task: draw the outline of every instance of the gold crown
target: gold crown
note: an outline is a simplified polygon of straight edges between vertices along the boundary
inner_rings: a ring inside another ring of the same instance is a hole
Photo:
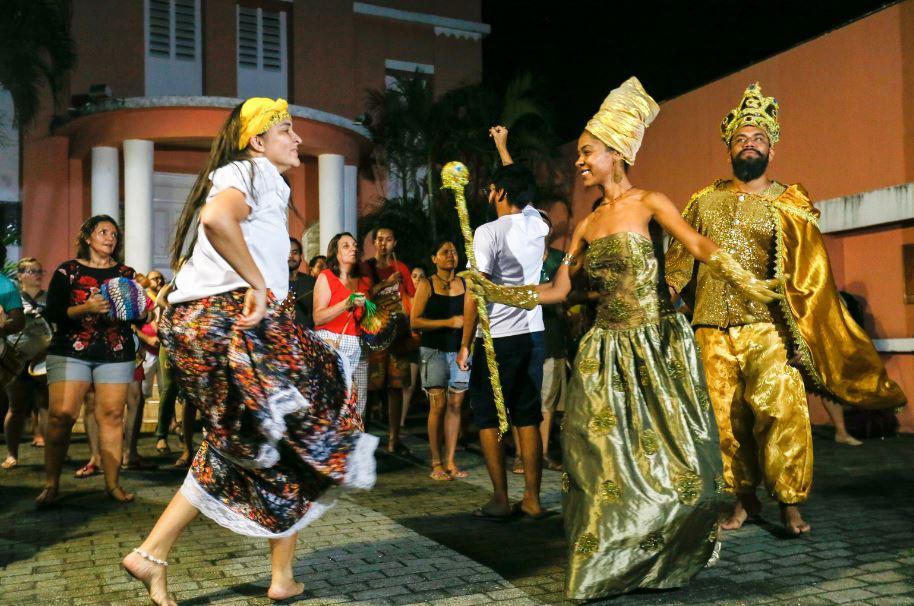
[[[738,106],[730,111],[724,118],[721,124],[721,137],[724,143],[728,145],[735,132],[740,128],[747,125],[755,126],[765,131],[771,144],[778,142],[780,129],[778,120],[779,110],[779,105],[774,97],[763,97],[761,90],[761,86],[756,82],[747,87]]]

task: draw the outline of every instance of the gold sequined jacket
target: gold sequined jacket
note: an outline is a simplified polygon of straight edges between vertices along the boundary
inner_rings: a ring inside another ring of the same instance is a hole
[[[850,316],[838,292],[818,224],[819,211],[812,205],[805,189],[797,184],[787,187],[776,183],[760,196],[731,191],[728,181],[721,180],[694,194],[682,215],[698,231],[732,254],[746,268],[762,279],[776,277],[785,281],[784,301],[766,306],[747,301],[729,286],[712,277],[703,266],[698,269],[694,325],[721,327],[776,320],[785,324],[810,389],[840,403],[875,409],[902,406],[907,401],[899,386],[888,378],[884,365],[869,338]],[[696,261],[680,243],[674,241],[666,255],[666,282],[678,292],[691,280]]]

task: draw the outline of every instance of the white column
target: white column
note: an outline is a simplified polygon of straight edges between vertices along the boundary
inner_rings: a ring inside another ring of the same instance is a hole
[[[338,233],[344,231],[344,156],[336,154],[320,154],[318,158],[319,184],[320,249],[322,254],[326,254],[327,247],[332,237]]]
[[[357,183],[358,170],[357,166],[349,165],[344,166],[344,202],[343,219],[344,230],[356,235],[357,231],[358,210]]]
[[[107,214],[120,223],[119,200],[119,156],[117,147],[92,147],[91,154],[91,215]]]
[[[125,263],[134,268],[137,272],[146,273],[152,269],[153,252],[152,237],[153,162],[154,146],[153,141],[141,140],[124,140],[123,145],[124,152],[125,200],[124,239]]]

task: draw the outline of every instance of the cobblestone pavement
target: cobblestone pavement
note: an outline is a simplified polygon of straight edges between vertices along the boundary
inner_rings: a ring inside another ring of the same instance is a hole
[[[468,512],[488,499],[489,485],[479,456],[463,452],[461,461],[472,475],[465,481],[435,482],[427,479],[426,454],[418,435],[408,440],[414,455],[403,457],[380,456],[381,475],[374,491],[347,495],[329,513],[300,535],[295,571],[308,590],[295,604],[356,604],[387,605],[562,604],[563,571],[566,555],[560,515],[540,522],[489,523],[472,519]],[[805,512],[814,529],[810,538],[786,539],[778,531],[776,505],[767,503],[763,522],[725,536],[721,562],[681,590],[637,593],[598,603],[617,605],[679,604],[732,605],[781,604],[809,605],[864,604],[875,606],[914,605],[914,436],[867,442],[861,449],[835,445],[825,432],[816,432],[816,478],[813,497]],[[32,503],[41,485],[41,451],[25,446],[19,468],[0,474],[0,605],[146,604],[142,589],[118,568],[119,558],[139,543],[181,481],[181,471],[125,472],[123,484],[138,494],[136,503],[124,506],[105,499],[101,476],[76,481],[71,474],[86,457],[84,438],[76,438],[62,484],[63,501],[53,509],[38,512]],[[172,590],[182,605],[268,605],[265,592],[270,577],[265,541],[239,537],[202,518],[194,522],[174,549],[169,570]],[[548,508],[560,510],[560,473],[544,473],[543,500]],[[511,477],[512,495],[521,494],[520,478]],[[141,452],[153,452],[151,438],[141,442]],[[164,466],[174,455],[153,458]]]

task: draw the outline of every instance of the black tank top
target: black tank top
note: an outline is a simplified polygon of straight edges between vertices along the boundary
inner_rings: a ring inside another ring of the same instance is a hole
[[[430,320],[442,320],[463,314],[465,292],[455,296],[436,294],[434,287],[434,282],[431,282],[431,294],[424,310],[423,317]],[[422,330],[420,342],[421,346],[447,352],[455,352],[459,350],[462,337],[462,329],[439,328]],[[465,289],[465,282],[461,279]]]

